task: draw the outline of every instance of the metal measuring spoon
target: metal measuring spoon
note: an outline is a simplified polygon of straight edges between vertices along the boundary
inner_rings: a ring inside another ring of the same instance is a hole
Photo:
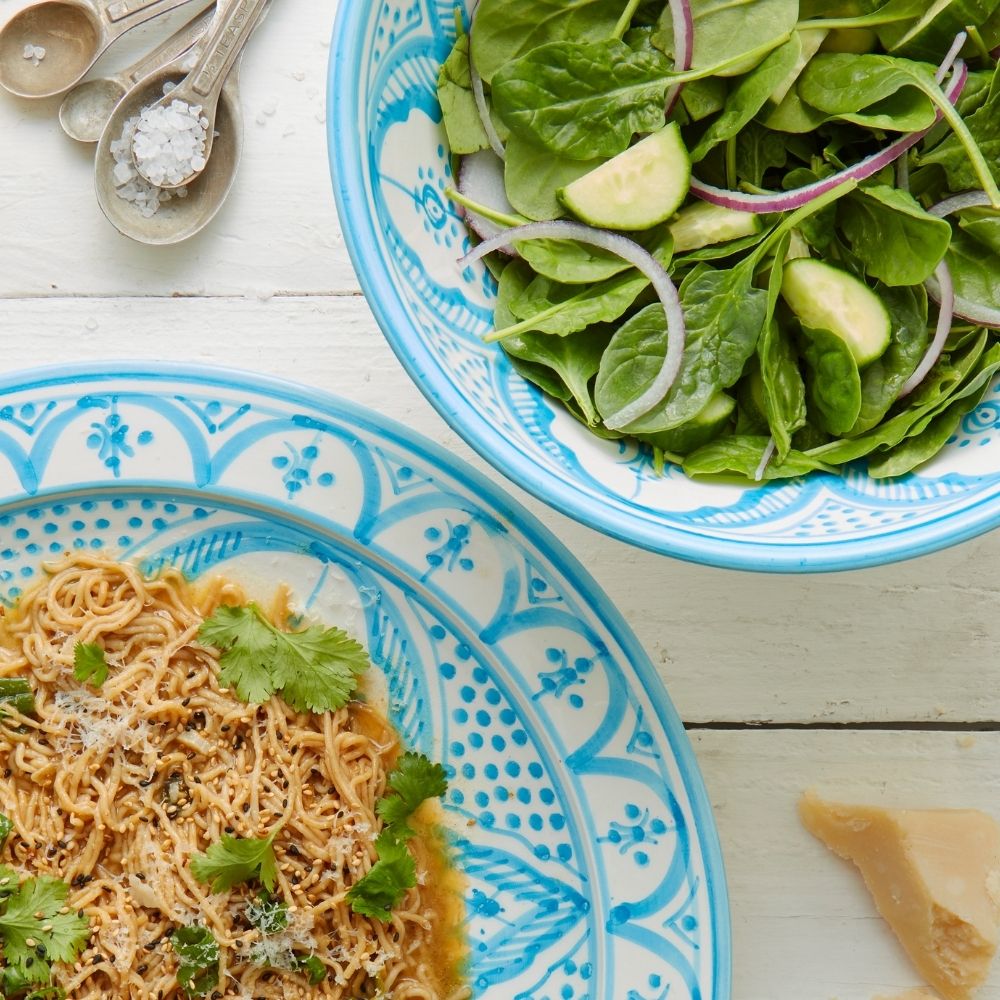
[[[33,4],[14,15],[0,31],[0,85],[15,95],[30,98],[52,97],[64,92],[80,81],[109,46],[128,31],[152,19],[188,4],[193,0],[113,0],[106,4],[97,0],[44,0]],[[39,61],[25,59],[27,46],[43,48],[46,55]]]
[[[60,124],[67,135],[80,142],[93,143],[99,140],[116,106],[136,83],[189,51],[204,35],[214,15],[214,6],[184,26],[154,51],[114,76],[89,80],[78,85],[65,96],[59,111]]]
[[[182,199],[175,196],[150,218],[145,218],[134,205],[118,196],[114,175],[115,161],[111,151],[111,143],[122,138],[126,123],[163,95],[165,83],[178,83],[186,74],[183,66],[168,67],[139,82],[117,106],[100,140],[95,161],[95,173],[98,202],[107,219],[124,235],[139,242],[154,245],[174,244],[190,238],[203,229],[221,209],[233,185],[241,157],[243,140],[243,122],[239,90],[240,56],[223,85],[215,126],[219,134],[215,141],[213,154],[203,172],[187,189],[187,196]],[[188,59],[199,56],[208,40],[202,39],[188,55]],[[271,0],[266,0],[256,23],[257,28],[270,8]]]
[[[170,93],[160,98],[150,107],[169,106],[175,101],[201,107],[201,117],[205,122],[206,137],[203,155],[206,165],[210,161],[215,136],[217,107],[224,84],[231,70],[253,33],[271,0],[218,0],[216,16],[194,68]],[[205,168],[191,170],[189,175],[179,182],[159,185],[167,190],[190,185]],[[137,169],[142,173],[142,166],[137,162]]]

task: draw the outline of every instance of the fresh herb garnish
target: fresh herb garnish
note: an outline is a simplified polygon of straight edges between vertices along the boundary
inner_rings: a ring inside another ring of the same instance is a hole
[[[193,874],[198,881],[211,884],[212,891],[217,893],[227,891],[239,884],[256,880],[269,892],[273,891],[277,882],[277,864],[273,848],[273,843],[277,830],[266,839],[244,839],[225,834],[203,854],[192,857],[190,865]]]
[[[299,958],[298,963],[298,971],[305,973],[311,985],[317,985],[325,979],[327,974],[327,968],[320,959],[314,955],[309,955],[311,956]]]
[[[64,907],[70,887],[63,881],[45,876],[27,879],[18,885],[17,873],[5,866],[0,866],[0,891],[4,895],[0,904],[0,939],[5,965],[3,987],[7,993],[11,987],[50,986],[53,962],[74,962],[90,938],[90,926],[86,917]]]
[[[221,955],[219,945],[213,934],[206,927],[195,925],[187,925],[176,929],[171,936],[171,943],[180,963],[177,974],[177,981],[188,996],[205,996],[217,987],[219,982],[219,963]]]
[[[23,715],[34,715],[35,707],[34,697],[28,680],[24,678],[0,678],[0,712],[2,712],[3,706],[8,705]]]
[[[220,682],[235,689],[242,701],[262,703],[278,692],[295,710],[321,713],[341,709],[355,693],[359,677],[371,664],[363,646],[341,629],[316,626],[292,633],[282,631],[270,623],[255,603],[245,607],[221,606],[203,625],[199,633],[200,640],[221,650]]]
[[[426,799],[442,797],[447,792],[447,777],[444,769],[440,764],[431,762],[425,755],[409,752],[404,754],[390,774],[388,784],[392,792],[377,803],[377,811],[387,827],[397,829],[404,827],[410,817]]]
[[[92,643],[81,643],[77,642],[74,649],[74,677],[82,683],[90,683],[95,687],[100,688],[107,679],[109,670],[104,650],[99,645]]]
[[[355,913],[385,922],[391,919],[393,909],[399,905],[408,890],[416,886],[416,865],[406,843],[415,835],[406,822],[426,799],[443,796],[448,788],[444,769],[421,754],[406,753],[388,777],[391,793],[378,803],[377,810],[385,825],[375,844],[378,860],[368,873],[349,890],[347,898]]]
[[[14,829],[14,825],[10,818],[0,812],[0,851],[6,846],[7,841]]]
[[[254,899],[248,902],[246,908],[246,916],[251,925],[265,935],[274,935],[284,930],[289,926],[290,918],[287,904],[275,897],[265,890]]]

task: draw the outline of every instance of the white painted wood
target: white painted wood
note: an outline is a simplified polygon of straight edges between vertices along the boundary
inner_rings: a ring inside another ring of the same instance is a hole
[[[682,716],[690,723],[967,724],[1000,719],[1000,625],[1000,533],[916,562],[840,576],[767,578],[690,566],[626,547],[555,514],[504,481],[450,431],[404,374],[359,295],[336,219],[326,158],[324,98],[328,47],[337,1],[278,0],[248,55],[244,75],[248,141],[241,175],[230,204],[207,232],[179,249],[144,249],[118,236],[102,218],[92,193],[91,153],[65,139],[53,118],[57,101],[37,105],[0,98],[0,372],[67,361],[124,358],[226,364],[306,382],[368,405],[435,439],[509,489],[559,535],[605,587],[654,659]],[[729,869],[735,932],[735,1000],[865,1000],[918,984],[904,956],[875,913],[859,877],[799,829],[794,799],[809,784],[832,796],[901,805],[976,806],[1000,812],[1000,734],[946,733],[770,730],[694,731],[693,737],[718,817]],[[123,65],[145,42],[141,36],[115,52],[105,65]],[[1000,1000],[1000,978],[995,977],[982,1000]],[[0,22],[23,1],[0,0]]]
[[[119,235],[104,218],[94,196],[93,147],[78,145],[64,135],[56,118],[59,100],[31,102],[0,95],[0,228],[5,252],[0,287],[3,295],[271,294],[278,291],[315,292],[358,288],[337,222],[326,152],[326,71],[336,3],[308,0],[278,0],[246,51],[242,77],[247,132],[242,166],[232,196],[210,229],[177,248],[148,248]],[[101,61],[100,69],[116,69],[132,61],[136,51],[164,33],[159,27],[138,29]],[[18,0],[0,0],[0,23],[23,4]]]
[[[795,808],[800,793],[810,786],[831,799],[906,808],[938,807],[977,808],[1000,815],[1000,735],[970,737],[947,733],[787,733],[782,732],[694,733],[694,741],[712,796],[726,856],[733,913],[735,978],[733,1000],[870,1000],[921,984],[900,945],[878,915],[856,868],[833,855],[799,825]],[[995,969],[978,1000],[1000,1000],[1000,967]]]
[[[1000,689],[995,670],[1000,658],[1000,629],[994,624],[1000,602],[1000,533],[915,562],[835,576],[767,578],[688,565],[620,545],[545,508],[499,476],[453,434],[412,384],[383,339],[363,299],[345,296],[269,299],[64,299],[0,300],[0,331],[16,331],[16,347],[0,356],[0,369],[12,369],[60,361],[131,357],[232,365],[306,382],[368,405],[441,443],[517,495],[559,535],[594,574],[634,628],[660,670],[681,713],[687,721],[877,723],[900,720],[959,723],[1000,718]]]

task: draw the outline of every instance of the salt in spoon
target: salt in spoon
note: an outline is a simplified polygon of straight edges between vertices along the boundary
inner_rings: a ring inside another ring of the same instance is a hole
[[[188,52],[204,35],[214,16],[214,6],[185,25],[154,51],[113,76],[88,80],[78,85],[65,96],[59,111],[60,124],[69,137],[84,143],[94,143],[98,141],[115,108],[135,84]]]
[[[186,5],[193,0],[90,0],[44,0],[25,8],[13,16],[0,30],[0,85],[15,95],[30,98],[45,98],[61,94],[82,80],[103,52],[122,35],[154,18]],[[43,58],[28,58],[28,50],[44,50]]]
[[[197,116],[185,111],[190,119],[199,118],[205,134],[203,148],[185,169],[185,175],[160,176],[149,168],[155,164],[155,153],[143,155],[144,136],[139,127],[133,139],[132,151],[137,170],[149,182],[165,190],[185,187],[197,178],[205,168],[211,155],[215,134],[217,107],[225,80],[257,25],[270,0],[219,0],[215,19],[194,68],[174,89],[144,111],[144,116],[151,114],[154,118],[159,109],[201,108]]]

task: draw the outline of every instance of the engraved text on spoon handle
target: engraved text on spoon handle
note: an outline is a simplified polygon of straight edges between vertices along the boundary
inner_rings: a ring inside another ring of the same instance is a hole
[[[197,94],[206,98],[228,73],[237,57],[256,26],[259,17],[269,0],[236,0],[222,15],[222,20],[217,29],[213,27],[212,40],[192,76],[191,85]]]

